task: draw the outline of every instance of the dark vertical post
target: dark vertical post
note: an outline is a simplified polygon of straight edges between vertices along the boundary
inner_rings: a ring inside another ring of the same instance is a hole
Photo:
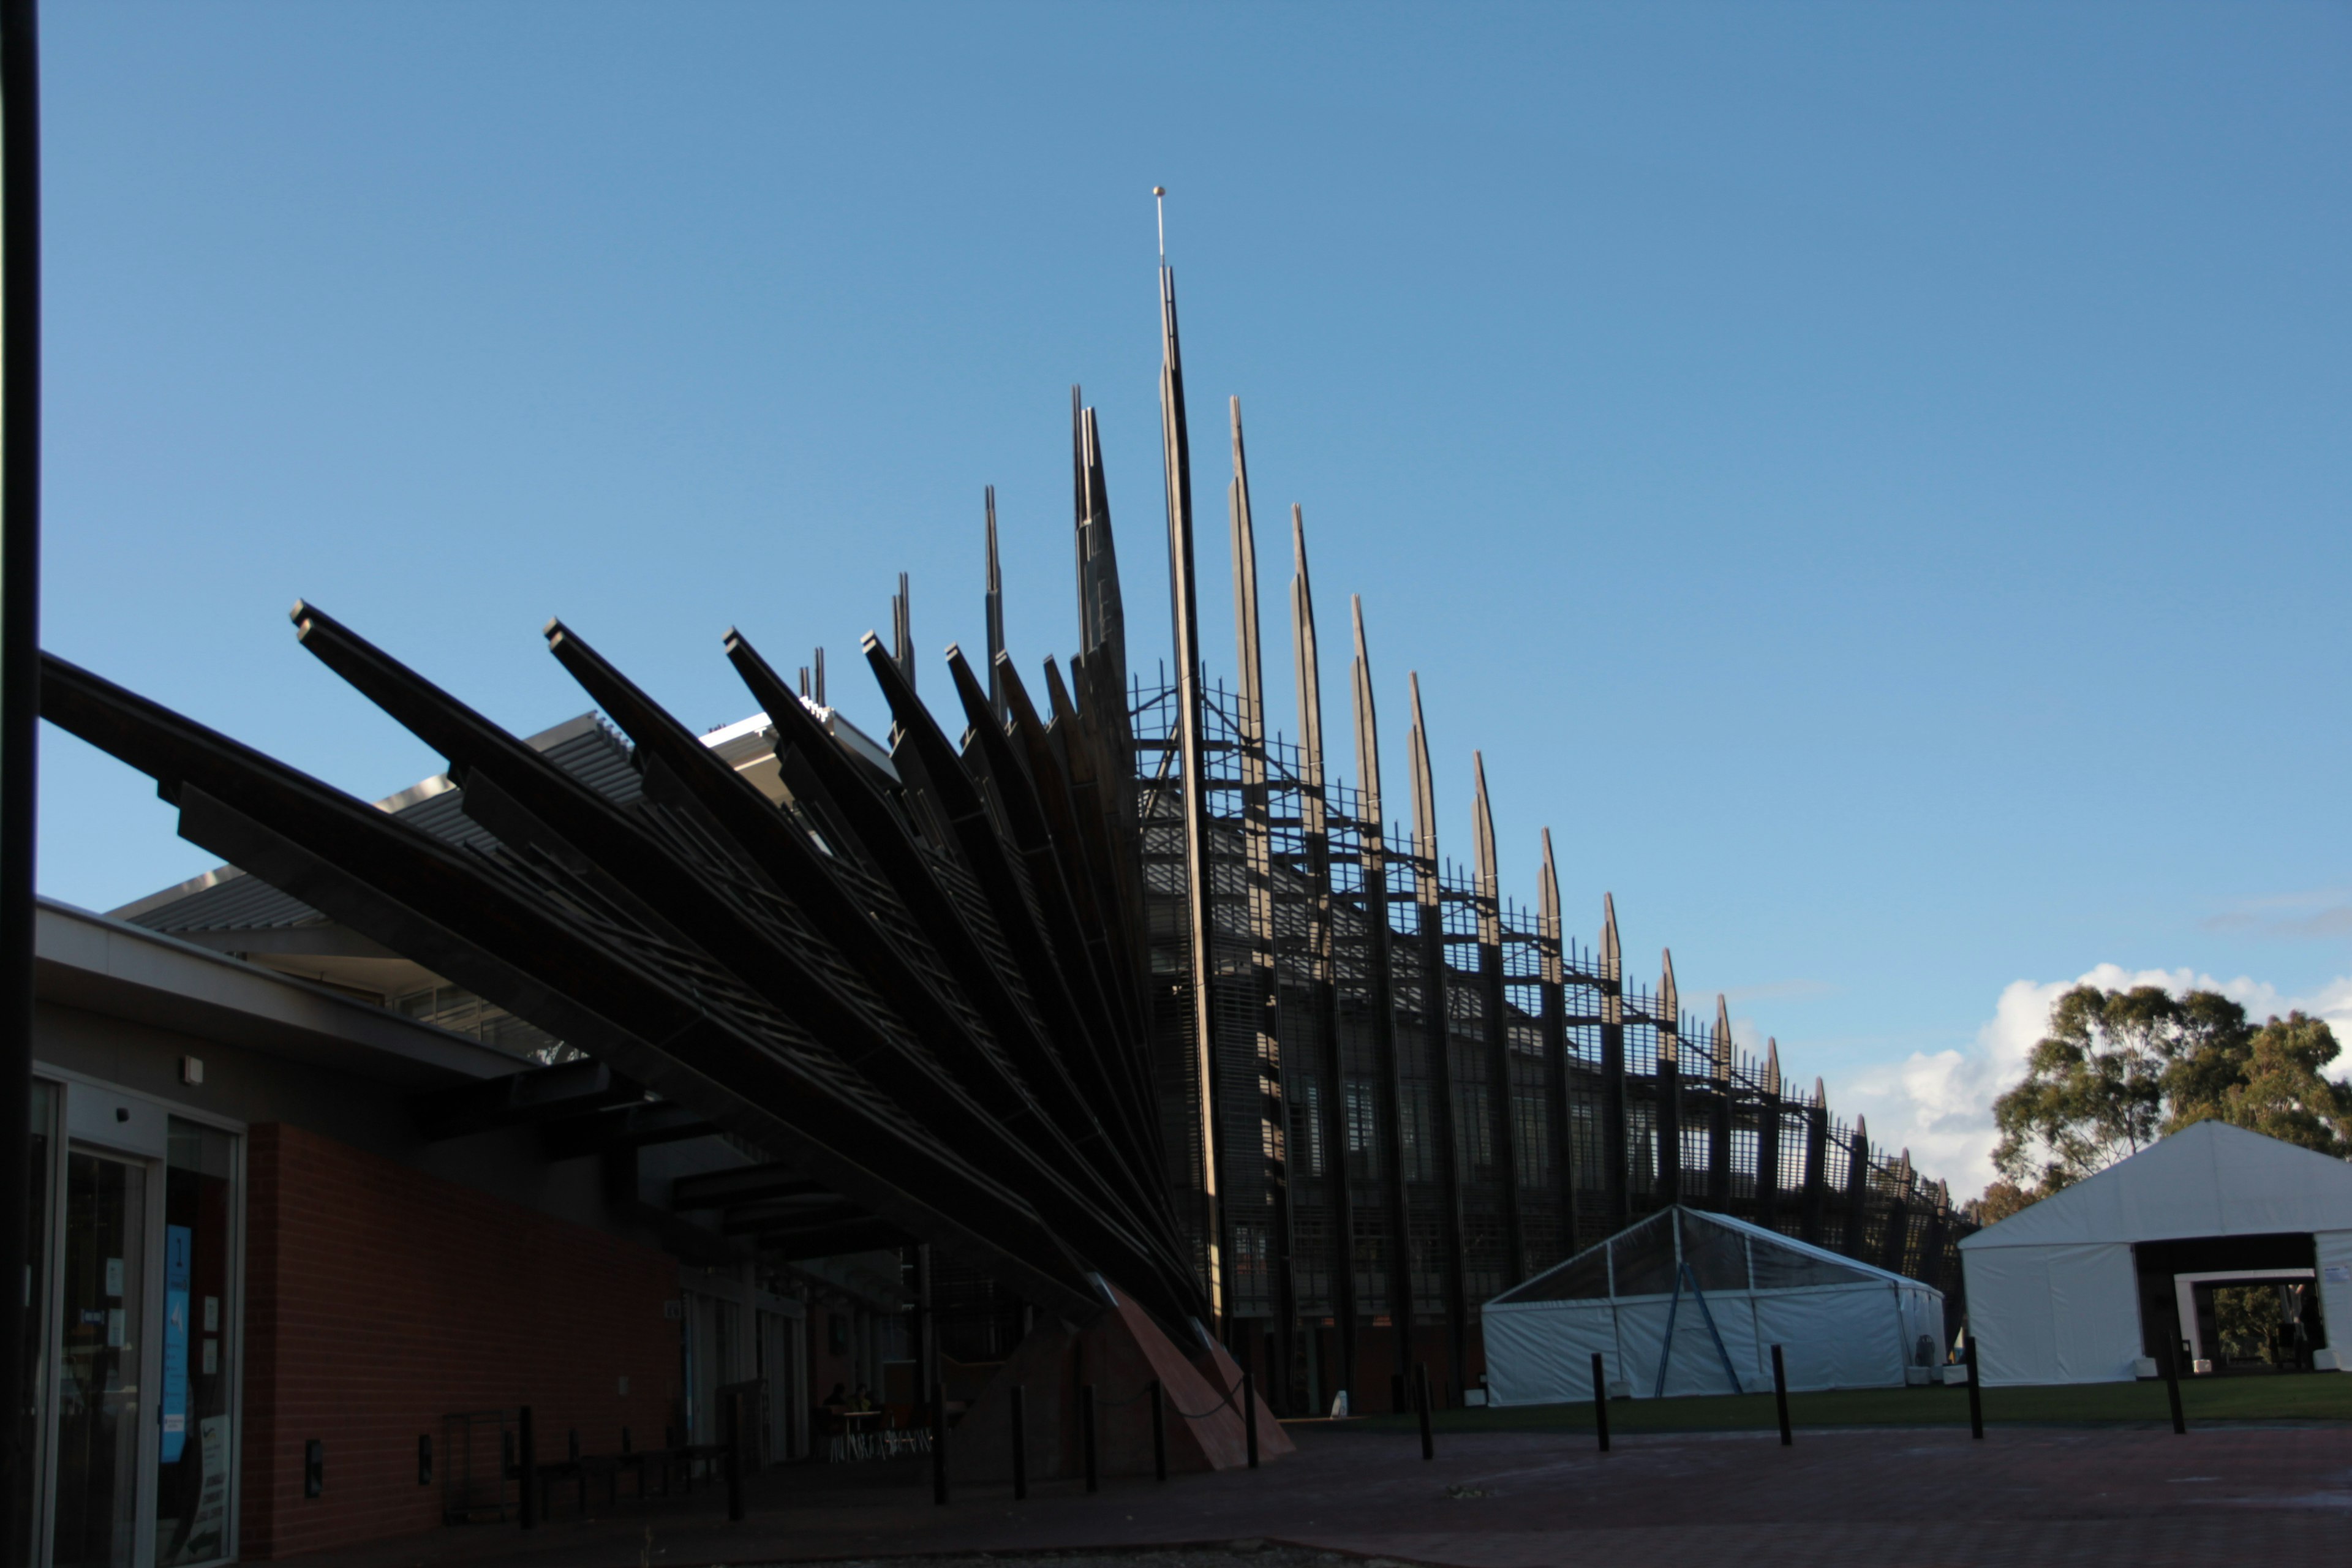
[[[2168,1346],[2164,1361],[2165,1373],[2170,1414],[2175,1435],[2186,1435],[2187,1429],[2178,1372],[2178,1354]]]
[[[1630,1166],[1627,1132],[1628,1115],[1623,1013],[1622,953],[1612,895],[1604,894],[1604,912],[1598,962],[1601,1012],[1601,1134],[1610,1231],[1621,1230],[1631,1223]]]
[[[527,1405],[520,1407],[518,1414],[518,1469],[520,1479],[520,1523],[523,1530],[534,1530],[538,1523],[538,1497],[536,1486],[536,1465],[535,1436],[532,1407]]]
[[[1670,950],[1662,953],[1662,981],[1653,1020],[1656,1037],[1655,1096],[1654,1119],[1655,1162],[1654,1197],[1660,1206],[1682,1202],[1683,1166],[1680,1070],[1681,1035],[1678,991]]]
[[[1543,829],[1544,859],[1539,885],[1538,953],[1546,1097],[1556,1162],[1556,1182],[1560,1217],[1557,1241],[1558,1255],[1565,1258],[1578,1250],[1575,1128],[1569,1100],[1563,935],[1558,884],[1549,827]]]
[[[1976,1335],[1970,1330],[1966,1332],[1965,1347],[1969,1417],[1972,1439],[1982,1439],[1984,1433],[1980,1397],[1979,1373]]]
[[[1771,1358],[1780,1441],[1783,1447],[1793,1446],[1788,1399],[1788,1392],[1782,1346],[1776,1342],[1771,1347]]]
[[[1080,1411],[1085,1482],[1085,1489],[1091,1494],[1098,1489],[1098,1465],[1096,1385],[1088,1383],[1080,1389]]]
[[[1826,1153],[1829,1138],[1829,1121],[1824,1086],[1817,1077],[1812,1101],[1805,1110],[1807,1138],[1804,1158],[1804,1179],[1801,1237],[1809,1243],[1821,1245],[1824,1230],[1824,1214],[1826,1204]]]
[[[1732,1177],[1732,1142],[1735,1076],[1733,1043],[1726,997],[1718,993],[1715,1030],[1711,1039],[1707,1196],[1710,1208],[1727,1213],[1731,1208]]]
[[[1418,1414],[1423,1454],[1425,1460],[1434,1459],[1434,1449],[1430,1390],[1426,1363],[1416,1362],[1413,1370],[1415,1402]]]
[[[37,623],[41,489],[41,254],[37,18],[36,0],[6,0],[0,4],[0,1265],[11,1277],[29,1258],[29,1077],[32,1059],[36,822],[40,659]],[[32,1491],[26,1433],[25,1291],[0,1289],[0,1561],[26,1561],[33,1525],[22,1510]]]
[[[1444,900],[1434,816],[1433,784],[1416,672],[1408,672],[1412,723],[1408,737],[1413,802],[1413,856],[1423,1027],[1430,1097],[1429,1132],[1433,1143],[1438,1203],[1436,1252],[1447,1336],[1449,1388],[1466,1384],[1469,1306],[1465,1269],[1462,1179],[1450,1023],[1450,995],[1454,986],[1443,926]]]
[[[1653,1192],[1655,1204],[1661,1207],[1681,1202],[1682,1164],[1681,1101],[1677,1052],[1679,1042],[1669,1014],[1667,1019],[1657,1024],[1657,1056],[1654,1079],[1654,1137],[1655,1165]]]
[[[1865,1118],[1857,1116],[1851,1139],[1845,1206],[1843,1252],[1849,1257],[1864,1258],[1866,1247],[1871,1189],[1870,1175],[1870,1149]]]
[[[1609,1452],[1611,1446],[1608,1404],[1608,1394],[1603,1356],[1596,1351],[1591,1356],[1594,1411],[1599,1451]]]
[[[1016,1384],[1010,1390],[1013,1491],[1015,1500],[1024,1500],[1027,1495],[1024,1388]]]
[[[726,1426],[725,1429],[728,1517],[730,1522],[740,1522],[744,1516],[743,1488],[744,1458],[742,1409],[743,1391],[739,1387],[728,1392],[725,1397]]]
[[[1338,1351],[1337,1385],[1354,1400],[1357,1361],[1356,1228],[1349,1156],[1349,1085],[1339,1026],[1319,676],[1319,658],[1301,508],[1293,505],[1294,574],[1291,585],[1294,647],[1299,713],[1299,806],[1309,892],[1307,945],[1315,1036],[1325,1097],[1317,1133],[1321,1141],[1329,1233],[1328,1290]]]
[[[1781,1087],[1775,1039],[1769,1039],[1761,1082],[1758,1118],[1756,1201],[1756,1223],[1767,1229],[1777,1229],[1780,1176]]]
[[[1244,1427],[1246,1460],[1247,1468],[1254,1469],[1259,1466],[1258,1436],[1256,1425],[1256,1403],[1254,1374],[1245,1368],[1242,1375],[1243,1407],[1242,1412]]]
[[[1155,1479],[1163,1482],[1168,1479],[1167,1437],[1164,1389],[1160,1381],[1155,1378],[1150,1385]]]
[[[1360,597],[1350,596],[1355,656],[1351,667],[1359,799],[1357,828],[1362,882],[1362,918],[1365,933],[1365,993],[1376,1068],[1379,1147],[1378,1175],[1389,1233],[1387,1295],[1399,1373],[1393,1385],[1393,1407],[1402,1414],[1407,1403],[1401,1371],[1414,1359],[1413,1320],[1416,1306],[1411,1249],[1410,1207],[1402,1140],[1402,1094],[1396,1038],[1390,895],[1375,700]]]
[[[931,1249],[929,1243],[919,1243],[913,1247],[915,1278],[913,1322],[916,1366],[916,1390],[929,1389],[940,1381],[936,1355],[936,1326],[933,1312],[933,1277]]]
[[[949,1500],[947,1426],[943,1382],[934,1382],[930,1391],[931,1465],[935,1505],[945,1505]]]
[[[1506,1286],[1515,1286],[1528,1276],[1528,1249],[1521,1207],[1521,1174],[1517,1146],[1517,1094],[1513,1084],[1497,848],[1481,752],[1474,751],[1474,835],[1475,857],[1475,900],[1492,1144],[1503,1217]],[[1467,1369],[1457,1369],[1457,1384],[1466,1385]]]
[[[1912,1178],[1909,1152],[1906,1147],[1898,1159],[1890,1194],[1890,1204],[1880,1245],[1879,1267],[1895,1273],[1906,1273],[1912,1209],[1910,1203]]]

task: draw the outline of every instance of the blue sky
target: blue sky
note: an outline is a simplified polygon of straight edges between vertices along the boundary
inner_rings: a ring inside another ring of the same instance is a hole
[[[1470,750],[1484,749],[1509,882],[1531,898],[1541,826],[1554,827],[1571,927],[1588,938],[1609,889],[1637,970],[1670,942],[1686,998],[1728,991],[1739,1024],[1967,1191],[1982,1180],[1983,1109],[2056,985],[2106,964],[2352,1017],[2345,586],[2350,580],[2352,13],[2340,5],[1441,7],[53,5],[46,8],[47,647],[368,797],[435,772],[436,761],[296,648],[283,612],[307,595],[520,731],[584,708],[536,634],[559,613],[697,726],[748,711],[718,641],[735,624],[786,667],[823,642],[853,718],[879,711],[852,655],[908,570],[920,647],[981,642],[980,491],[998,487],[1013,647],[1028,666],[1073,644],[1066,423],[1072,381],[1100,407],[1137,661],[1165,646],[1164,518],[1157,467],[1151,184],[1164,184],[1186,334],[1211,658],[1231,671],[1223,400],[1243,397],[1260,520],[1305,505],[1329,668],[1340,667],[1349,593],[1364,596],[1391,754],[1402,758],[1407,670],[1421,673],[1446,844],[1468,850]],[[205,867],[137,774],[47,731],[39,883],[52,896],[106,909]],[[1290,710],[1281,529],[1260,540],[1277,711]]]

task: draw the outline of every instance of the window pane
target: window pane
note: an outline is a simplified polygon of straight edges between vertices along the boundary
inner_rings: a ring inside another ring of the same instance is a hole
[[[233,1135],[173,1117],[169,1123],[165,1188],[163,1363],[156,1510],[156,1561],[165,1568],[218,1558],[226,1554],[234,1315],[230,1299]]]

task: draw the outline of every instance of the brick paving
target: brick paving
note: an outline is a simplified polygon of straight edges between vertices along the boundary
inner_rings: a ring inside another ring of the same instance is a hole
[[[1659,1568],[1897,1562],[1912,1568],[2209,1564],[2254,1552],[2309,1563],[2352,1560],[2352,1426],[2210,1426],[2180,1438],[2166,1428],[1994,1428],[1980,1444],[1947,1429],[1802,1433],[1787,1451],[1769,1435],[1628,1436],[1601,1456],[1583,1434],[1454,1434],[1426,1463],[1412,1435],[1329,1430],[1310,1423],[1294,1428],[1300,1452],[1258,1470],[1181,1478],[1165,1485],[1120,1478],[1089,1498],[1073,1482],[1042,1484],[1020,1505],[1001,1486],[961,1490],[947,1508],[933,1507],[921,1463],[782,1468],[755,1479],[744,1523],[728,1525],[717,1493],[642,1507],[626,1499],[588,1523],[565,1510],[531,1536],[508,1528],[473,1526],[309,1560],[370,1568],[513,1564],[518,1568],[672,1568],[967,1553],[1077,1552],[1240,1542],[1463,1568],[1521,1568],[1618,1560]]]

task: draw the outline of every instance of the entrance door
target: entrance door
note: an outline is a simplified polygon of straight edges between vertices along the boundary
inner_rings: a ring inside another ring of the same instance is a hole
[[[141,1373],[146,1336],[146,1268],[149,1194],[145,1165],[75,1148],[67,1160],[52,1563],[58,1568],[132,1568],[137,1560],[142,1443],[152,1422]]]

